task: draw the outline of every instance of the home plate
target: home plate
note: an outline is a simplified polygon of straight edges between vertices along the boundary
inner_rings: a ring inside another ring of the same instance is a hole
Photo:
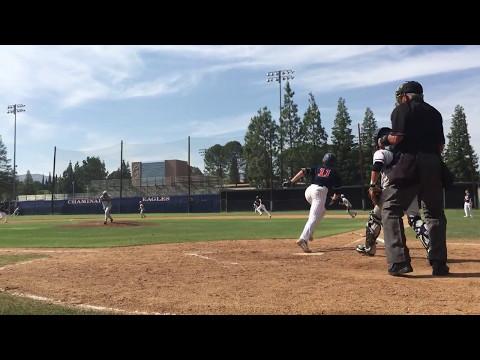
[[[306,256],[317,256],[325,254],[322,252],[317,252],[307,253],[301,252],[303,253],[293,253],[293,255]]]
[[[384,239],[380,238],[377,238],[376,242],[382,244],[384,244]]]

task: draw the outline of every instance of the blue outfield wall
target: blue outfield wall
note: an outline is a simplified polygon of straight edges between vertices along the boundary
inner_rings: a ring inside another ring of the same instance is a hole
[[[139,213],[139,202],[143,200],[146,213],[164,212],[177,213],[188,213],[188,195],[183,196],[165,196],[143,197],[123,198],[120,205],[120,199],[116,198],[112,199],[113,213],[132,213]],[[54,201],[54,214],[103,214],[103,209],[100,200],[91,198],[93,199],[57,200]],[[192,195],[190,203],[190,212],[194,212],[198,213],[205,212],[220,212],[221,208],[221,201],[220,194],[207,195]],[[18,202],[23,215],[46,215],[52,213],[51,201],[45,200],[40,200],[36,201],[22,201]]]

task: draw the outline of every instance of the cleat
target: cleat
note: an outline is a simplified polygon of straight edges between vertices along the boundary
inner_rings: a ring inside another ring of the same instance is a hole
[[[313,252],[309,249],[308,244],[305,240],[301,239],[300,239],[296,241],[296,244],[301,247],[304,252],[306,253],[310,253]]]
[[[372,246],[373,247],[368,247],[364,244],[361,244],[357,246],[355,250],[360,253],[364,255],[370,256],[374,256],[376,252],[376,245]]]

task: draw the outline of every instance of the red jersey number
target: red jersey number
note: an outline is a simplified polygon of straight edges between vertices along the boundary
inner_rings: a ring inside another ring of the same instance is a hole
[[[329,177],[331,170],[331,169],[320,168],[320,169],[317,176],[322,177]]]

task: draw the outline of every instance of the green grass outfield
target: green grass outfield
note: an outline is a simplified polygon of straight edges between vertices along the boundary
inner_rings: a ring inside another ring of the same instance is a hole
[[[270,221],[267,216],[261,216],[246,212],[214,214],[148,214],[147,219],[140,219],[138,214],[113,215],[116,222],[127,221],[143,222],[148,226],[133,226],[115,227],[101,224],[103,220],[102,215],[79,215],[29,216],[12,217],[7,224],[0,223],[0,247],[6,248],[15,247],[104,247],[183,242],[229,240],[245,239],[250,240],[270,238],[274,239],[297,238],[303,229],[307,215],[306,210],[296,212],[282,212],[274,213]],[[474,218],[464,218],[462,210],[447,210],[447,239],[459,238],[473,240],[480,240],[480,229],[477,218],[480,213],[474,210]],[[359,212],[365,216],[354,218],[324,218],[318,226],[314,238],[319,238],[349,231],[362,229],[366,221],[367,212]],[[96,221],[102,226],[88,227],[76,226],[86,221]],[[301,218],[276,218],[276,215],[306,215]],[[345,215],[345,211],[327,211],[327,215]],[[210,219],[202,219],[206,216],[213,217]]]
[[[102,215],[90,215],[70,216],[66,215],[44,216],[24,216],[9,218],[8,224],[0,223],[0,248],[25,247],[104,247],[164,243],[245,239],[266,239],[297,238],[304,226],[307,215],[306,211],[274,213],[271,221],[265,216],[255,215],[249,212],[221,214],[148,214],[146,219],[141,220],[137,214],[113,215],[116,220],[144,221],[151,226],[133,227],[113,227],[105,226],[85,228],[70,226],[85,221],[95,221],[102,222]],[[43,315],[77,315],[108,314],[104,312],[89,311],[22,298],[6,293],[0,293],[0,315],[16,314]],[[447,210],[447,236],[449,240],[457,240],[480,241],[479,210],[474,210],[474,219],[464,218],[463,210]],[[315,238],[356,230],[362,233],[368,212],[359,212],[362,218],[324,218],[317,228]],[[0,255],[0,267],[12,263],[31,260],[45,255],[28,254],[30,255]],[[306,217],[295,219],[276,218],[276,215],[291,215],[305,215]],[[327,211],[327,215],[345,215],[345,211]],[[214,219],[200,219],[206,216],[213,216]],[[406,233],[414,234],[409,228]],[[243,219],[235,219],[241,215]]]

